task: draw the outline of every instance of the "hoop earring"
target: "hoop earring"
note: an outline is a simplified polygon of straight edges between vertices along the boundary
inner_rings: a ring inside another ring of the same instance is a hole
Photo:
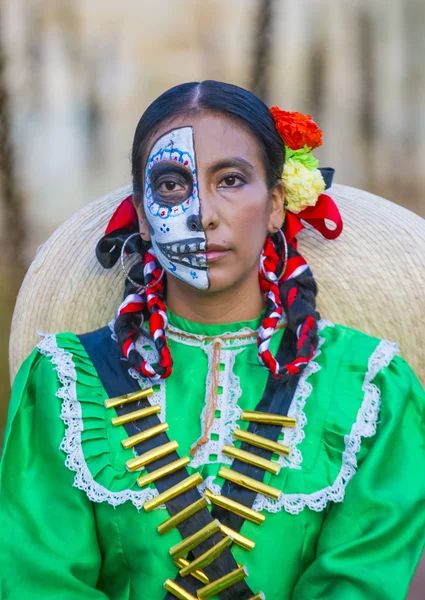
[[[121,266],[127,280],[131,282],[137,289],[138,294],[142,293],[146,290],[148,286],[141,285],[132,279],[129,274],[126,268],[124,259],[125,251],[126,246],[130,239],[136,236],[140,237],[140,233],[136,232],[127,237],[123,244],[120,255]],[[152,284],[154,285],[158,284],[163,278],[165,272],[163,268],[162,269],[161,274],[157,280]]]
[[[282,268],[279,275],[275,275],[276,279],[271,279],[268,275],[264,269],[264,263],[261,259],[261,270],[265,279],[271,283],[275,283],[280,280],[283,276],[286,270],[288,259],[288,246],[283,230],[279,229],[275,232],[280,235],[280,242],[283,247],[284,251],[284,258]]]

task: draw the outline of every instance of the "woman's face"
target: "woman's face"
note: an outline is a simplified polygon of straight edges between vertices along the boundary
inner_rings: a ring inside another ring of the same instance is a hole
[[[253,134],[236,120],[216,114],[202,112],[193,116],[181,117],[168,121],[152,138],[146,162],[143,200],[138,209],[141,235],[145,239],[151,239],[157,257],[163,268],[174,277],[197,289],[217,292],[230,288],[248,277],[257,275],[261,250],[268,232],[272,233],[282,226],[284,194],[280,185],[271,191],[267,188],[265,168],[260,148]]]

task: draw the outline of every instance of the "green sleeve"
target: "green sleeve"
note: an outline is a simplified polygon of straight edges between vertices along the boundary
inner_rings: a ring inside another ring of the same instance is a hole
[[[60,385],[52,363],[35,350],[22,366],[13,386],[0,473],[0,597],[4,600],[90,600],[106,598],[103,593],[95,589],[101,565],[101,557],[97,542],[96,527],[92,506],[85,494],[73,486],[73,474],[65,465],[65,455],[60,448],[65,426],[60,419],[60,400],[56,395]]]
[[[423,551],[425,540],[425,396],[422,387],[402,358],[395,358],[387,369],[381,370],[374,382],[381,391],[381,409],[377,433],[372,439],[373,443],[348,486],[343,503],[332,505],[319,538],[315,560],[302,575],[295,589],[292,600],[341,600],[402,600],[406,596],[410,581]],[[375,399],[380,400],[377,388]]]

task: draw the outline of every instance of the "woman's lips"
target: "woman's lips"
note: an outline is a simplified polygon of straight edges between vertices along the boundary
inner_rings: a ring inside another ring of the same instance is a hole
[[[223,258],[227,255],[228,251],[229,250],[223,250],[221,251],[207,251],[205,254],[206,258],[208,262],[214,262],[219,260]]]
[[[210,243],[212,244],[207,243],[207,249],[205,252],[197,253],[199,255],[203,255],[208,262],[215,262],[225,257],[230,250],[226,247],[218,244]]]

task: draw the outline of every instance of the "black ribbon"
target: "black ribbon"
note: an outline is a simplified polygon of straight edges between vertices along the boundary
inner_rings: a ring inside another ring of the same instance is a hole
[[[120,257],[122,247],[130,235],[139,231],[135,227],[133,231],[122,227],[122,229],[117,229],[103,236],[96,245],[96,256],[99,262],[103,267],[108,269],[113,267]],[[142,257],[151,246],[150,242],[145,241],[139,236],[134,235],[128,242],[126,246],[126,254],[139,253]]]

